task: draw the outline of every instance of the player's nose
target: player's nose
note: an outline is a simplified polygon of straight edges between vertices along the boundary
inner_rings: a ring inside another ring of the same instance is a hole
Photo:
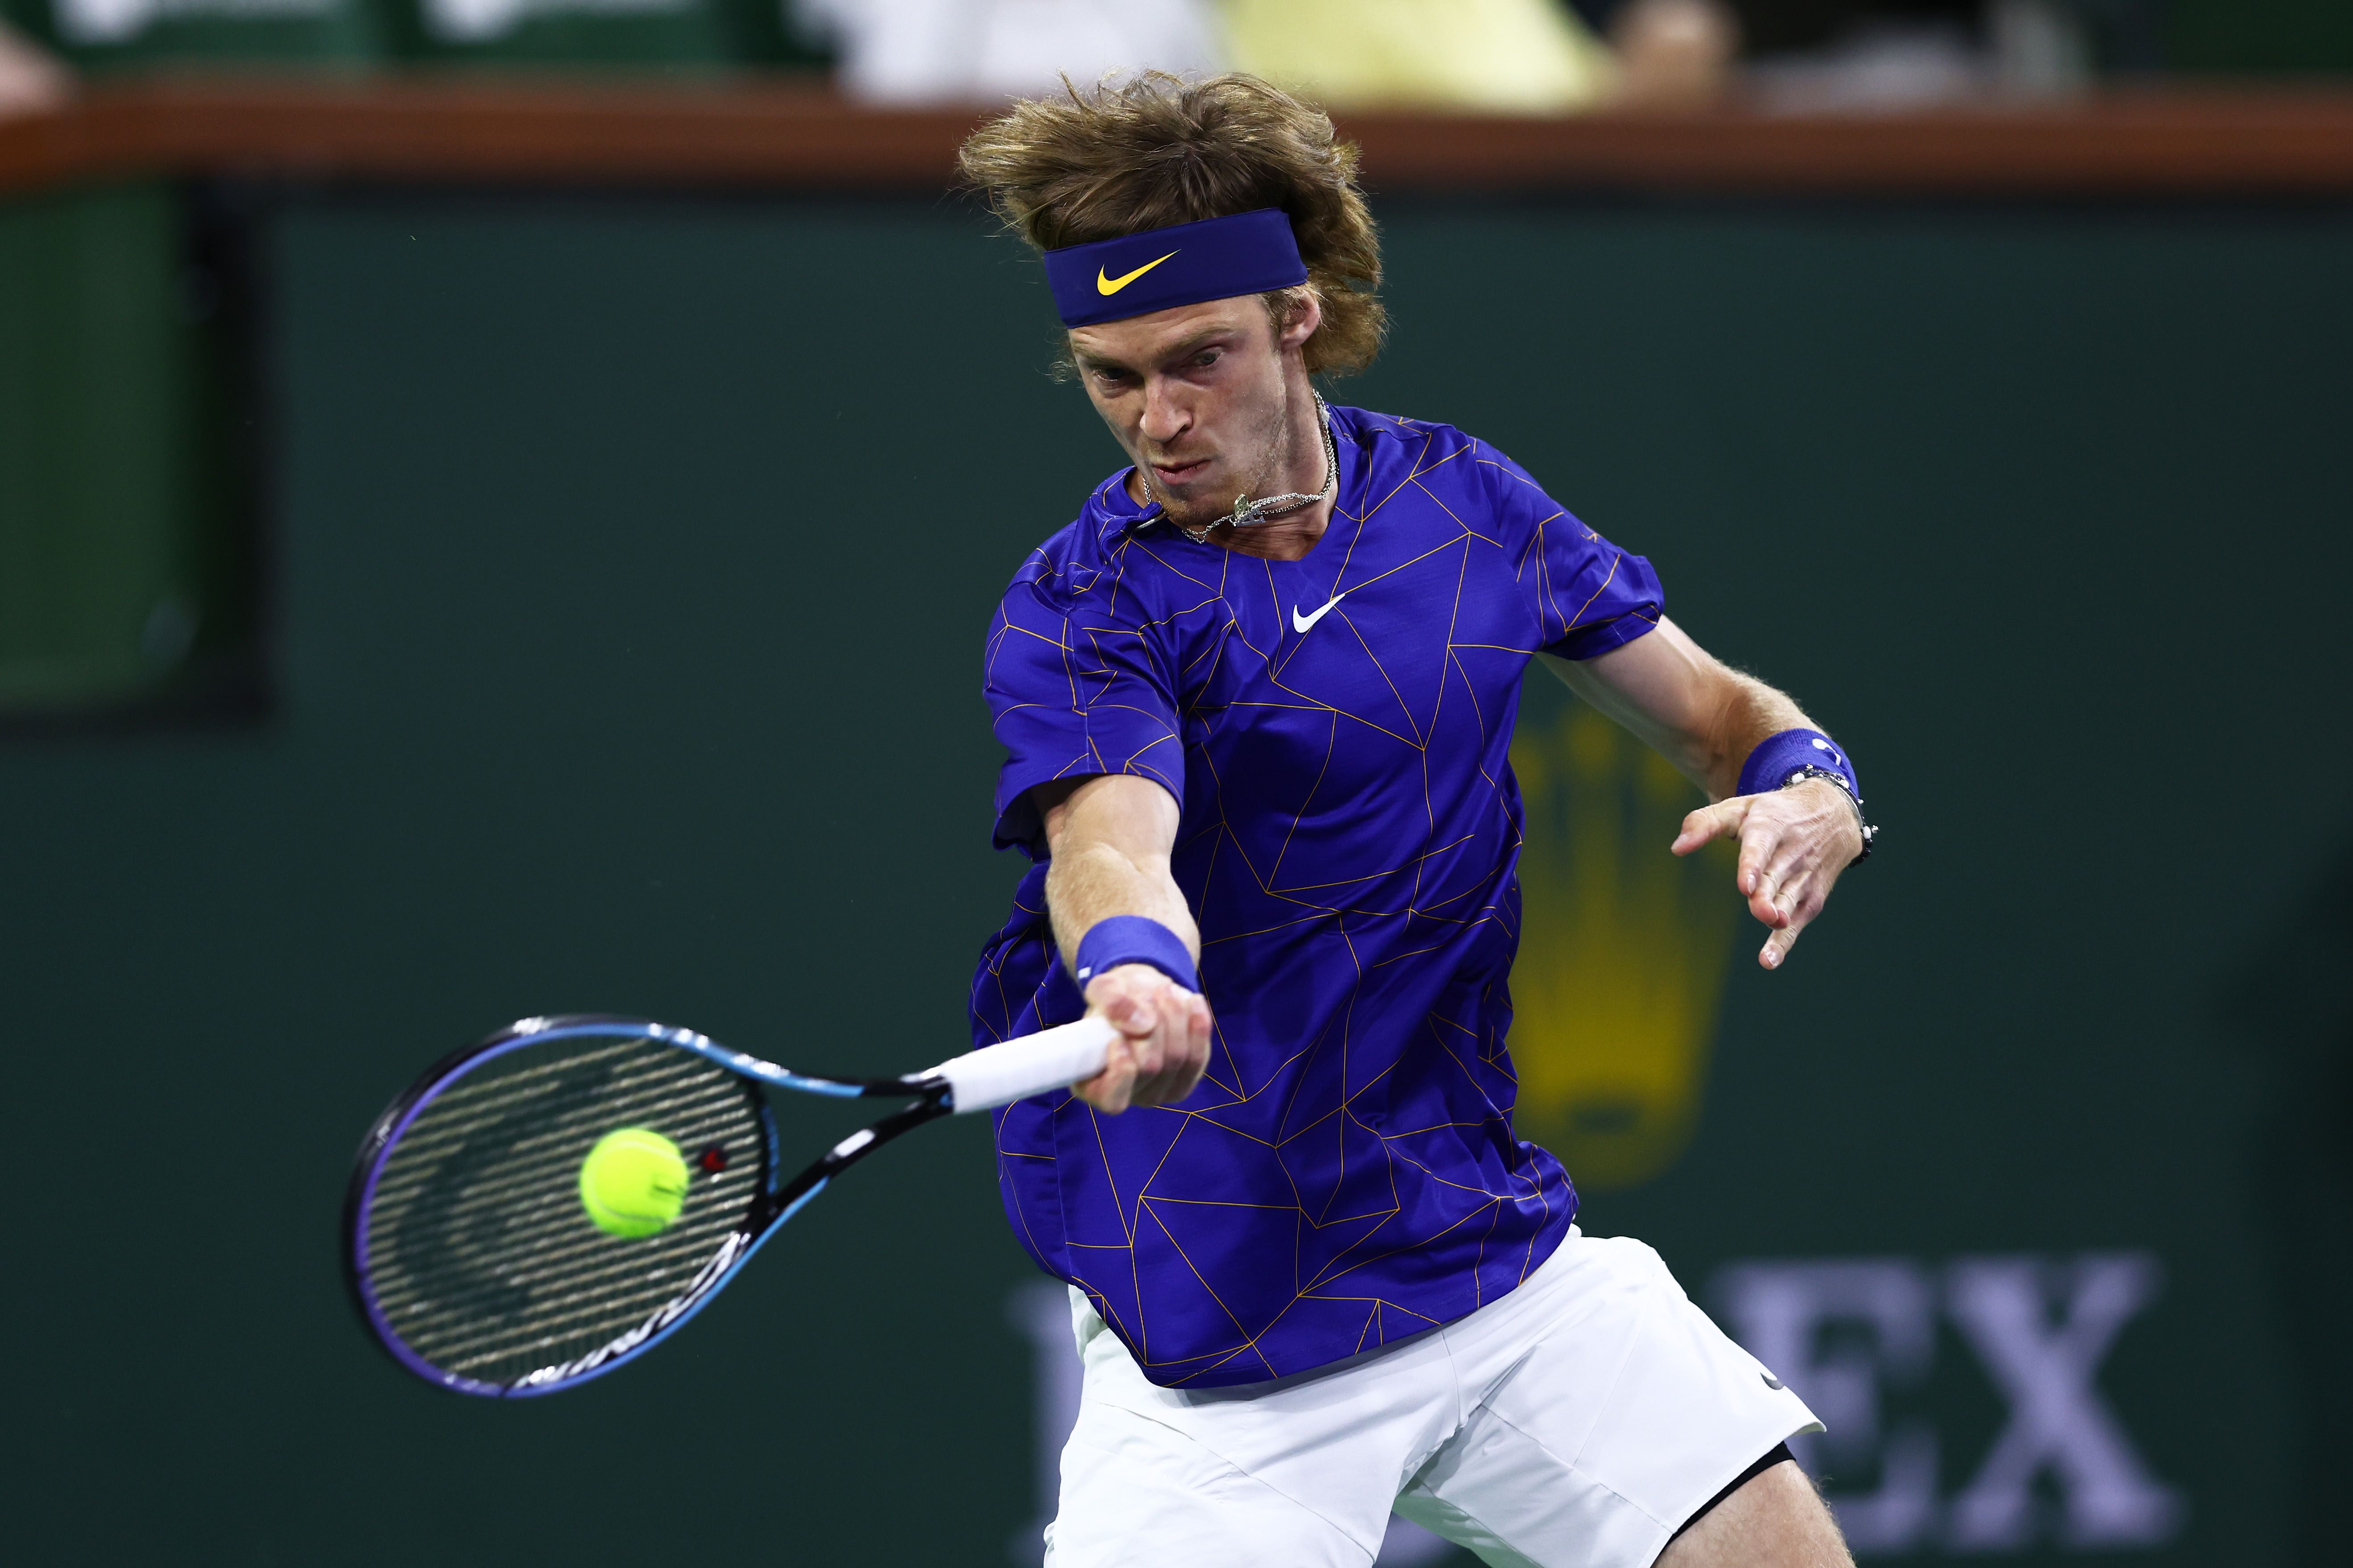
[[[1141,429],[1146,438],[1164,445],[1184,433],[1190,424],[1189,413],[1173,395],[1174,389],[1156,379],[1146,384]]]

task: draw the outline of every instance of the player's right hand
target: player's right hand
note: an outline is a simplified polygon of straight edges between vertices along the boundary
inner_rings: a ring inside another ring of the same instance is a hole
[[[1209,1053],[1211,1014],[1205,998],[1185,989],[1148,964],[1133,963],[1116,966],[1091,979],[1085,991],[1091,1016],[1101,1016],[1121,1032],[1112,1043],[1103,1071],[1074,1087],[1073,1093],[1100,1110],[1115,1114],[1131,1107],[1176,1103],[1191,1092],[1204,1074]]]

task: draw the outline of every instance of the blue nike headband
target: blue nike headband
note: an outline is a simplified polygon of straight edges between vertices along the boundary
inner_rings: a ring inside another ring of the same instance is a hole
[[[1042,257],[1060,315],[1065,327],[1086,326],[1200,302],[1297,286],[1308,279],[1288,217],[1280,210],[1271,208],[1165,227],[1104,241],[1049,250]]]

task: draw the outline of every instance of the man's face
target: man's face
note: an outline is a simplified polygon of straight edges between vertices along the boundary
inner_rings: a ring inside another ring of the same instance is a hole
[[[1292,380],[1306,384],[1298,350],[1321,319],[1311,300],[1278,336],[1261,297],[1251,294],[1071,331],[1071,353],[1089,395],[1170,520],[1198,530],[1230,514],[1239,496],[1259,497],[1293,490]]]

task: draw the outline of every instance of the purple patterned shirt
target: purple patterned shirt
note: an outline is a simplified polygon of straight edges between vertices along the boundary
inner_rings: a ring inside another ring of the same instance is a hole
[[[1507,758],[1524,668],[1535,650],[1588,658],[1645,635],[1661,616],[1662,589],[1649,565],[1586,529],[1503,454],[1451,427],[1335,406],[1339,489],[1329,530],[1300,563],[1268,562],[1192,542],[1128,496],[1123,469],[1020,567],[988,635],[985,691],[1008,754],[997,792],[997,841],[1039,859],[1018,887],[1012,917],[985,950],[972,996],[976,1044],[1077,1018],[1084,1003],[1051,945],[1033,785],[1109,772],[1153,778],[1182,805],[1172,870],[1201,928],[1201,982],[1218,1022],[1207,1078],[1182,1104],[1103,1117],[1065,1091],[1008,1106],[996,1119],[1001,1191],[1016,1236],[1045,1270],[1082,1289],[1155,1384],[1198,1387],[1250,1383],[1311,1368],[1458,1318],[1512,1289],[1564,1237],[1577,1200],[1557,1160],[1514,1136],[1507,976],[1516,945],[1522,806]]]

